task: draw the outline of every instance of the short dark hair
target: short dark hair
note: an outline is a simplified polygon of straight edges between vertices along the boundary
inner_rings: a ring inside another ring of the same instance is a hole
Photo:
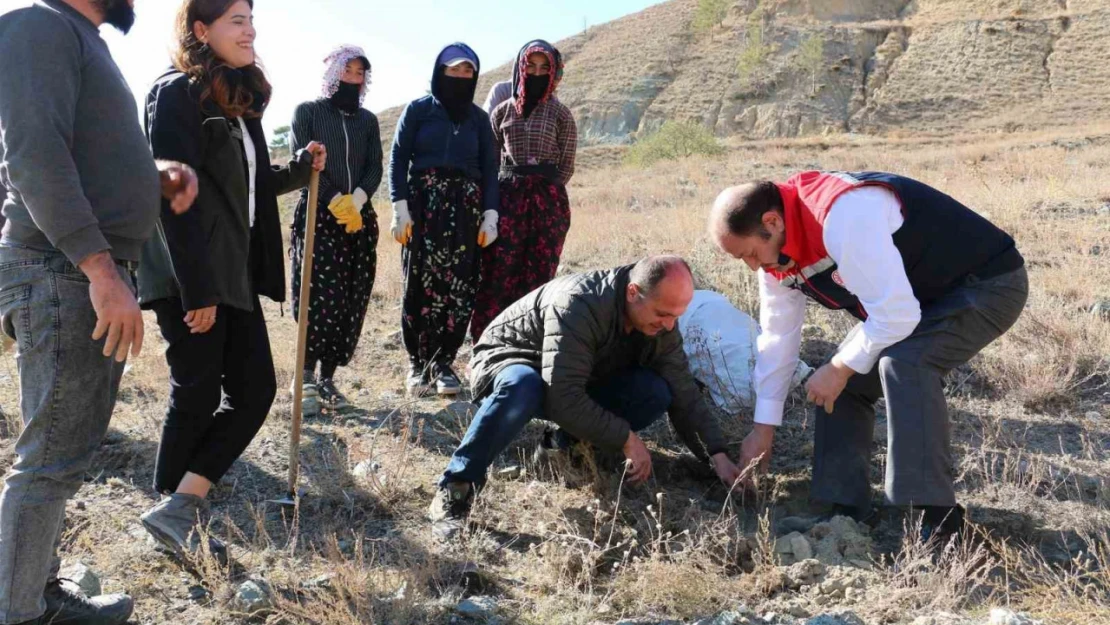
[[[650,296],[667,275],[678,268],[684,269],[686,273],[692,277],[693,273],[689,265],[683,258],[673,255],[659,255],[645,258],[636,263],[631,272],[629,278],[630,284],[637,284],[644,296]]]
[[[782,214],[784,210],[782,196],[777,186],[773,181],[761,180],[752,184],[747,192],[740,195],[736,202],[727,208],[724,217],[729,233],[735,236],[744,237],[757,233],[765,238],[769,238],[770,234],[763,225],[763,216],[772,209]]]

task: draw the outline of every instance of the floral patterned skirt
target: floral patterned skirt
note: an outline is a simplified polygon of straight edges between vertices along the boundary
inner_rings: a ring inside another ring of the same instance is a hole
[[[309,318],[305,368],[313,368],[318,361],[335,366],[346,366],[352,358],[359,341],[376,274],[377,255],[376,251],[379,235],[377,217],[370,202],[361,208],[364,229],[349,235],[328,209],[325,200],[321,198],[318,206],[309,307]],[[299,314],[300,281],[304,250],[306,201],[303,197],[295,209],[291,238],[292,310],[295,321]]]
[[[404,287],[402,306],[402,335],[411,363],[423,367],[435,362],[451,364],[463,342],[473,310],[480,277],[477,239],[482,210],[482,195],[478,183],[460,172],[441,169],[429,169],[414,176],[409,182],[409,208],[413,221],[413,237],[401,252]]]
[[[571,223],[569,200],[565,186],[538,175],[514,176],[500,182],[499,236],[495,243],[483,250],[481,261],[482,282],[470,328],[472,340],[477,343],[484,329],[506,308],[528,293],[545,284],[555,277],[566,237]]]

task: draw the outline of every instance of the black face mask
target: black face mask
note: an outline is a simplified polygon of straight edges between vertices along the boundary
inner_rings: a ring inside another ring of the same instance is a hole
[[[550,81],[550,77],[545,75],[528,75],[525,79],[525,97],[524,112],[526,117],[530,115],[540,101],[546,94]]]
[[[468,117],[471,108],[474,88],[474,79],[440,75],[438,82],[438,93],[435,94],[445,108],[452,121],[459,124]]]
[[[550,82],[550,76],[544,75],[527,75],[525,81],[525,94],[526,100],[537,102],[545,95]]]
[[[128,33],[134,24],[135,20],[135,12],[133,8],[127,0],[95,0],[94,4],[101,12],[104,22],[111,25],[124,34]]]
[[[340,82],[336,93],[331,96],[330,101],[338,108],[343,111],[350,113],[356,112],[360,106],[359,99],[362,85]]]

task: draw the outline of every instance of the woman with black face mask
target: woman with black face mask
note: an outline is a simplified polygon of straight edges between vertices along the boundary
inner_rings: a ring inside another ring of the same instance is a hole
[[[521,49],[513,75],[513,97],[497,106],[491,114],[492,128],[500,156],[500,181],[499,236],[497,242],[482,251],[482,284],[470,329],[472,340],[477,343],[485,329],[499,313],[517,300],[555,277],[564,243],[570,226],[570,210],[566,186],[574,172],[577,143],[577,129],[572,113],[553,96],[563,76],[562,55],[553,45],[536,39]]]
[[[491,244],[497,237],[498,202],[497,157],[488,115],[473,102],[480,66],[476,53],[463,43],[448,45],[437,57],[429,95],[409,103],[397,124],[390,162],[391,199],[393,203],[392,236],[401,244],[404,279],[402,334],[411,365],[407,385],[411,394],[420,395],[433,389],[441,396],[457,395],[462,387],[451,366],[462,343],[472,314],[479,281],[479,247]]]
[[[333,381],[337,367],[348,365],[358,344],[376,273],[378,232],[377,216],[370,201],[381,181],[383,172],[379,124],[375,115],[361,107],[370,84],[371,66],[362,48],[344,44],[324,58],[325,70],[321,98],[297,106],[292,123],[291,147],[295,151],[311,141],[322,143],[334,157],[320,176],[313,269],[310,296],[303,399],[305,415],[315,414],[321,405],[340,412],[350,406]],[[295,211],[291,234],[293,314],[295,319],[299,310],[301,265],[303,261],[308,192],[303,190]]]

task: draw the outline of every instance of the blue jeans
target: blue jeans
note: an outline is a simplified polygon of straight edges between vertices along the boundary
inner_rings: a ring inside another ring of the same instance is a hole
[[[43,592],[48,580],[58,573],[57,545],[63,525],[66,502],[80,488],[95,451],[107,431],[124,365],[102,355],[103,341],[91,341],[97,318],[89,297],[89,283],[85,275],[60,253],[0,246],[0,315],[5,333],[16,340],[23,430],[14,447],[17,455],[0,496],[0,623],[17,623],[37,618],[45,612]],[[134,289],[134,279],[128,270],[119,266],[120,277]]]
[[[547,387],[539,372],[527,365],[513,365],[504,369],[495,377],[491,393],[483,399],[462,442],[454,454],[440,482],[469,482],[481,487],[485,482],[488,469],[495,459],[520,433],[533,418],[542,418]],[[586,390],[599,405],[628,422],[633,431],[643,430],[662,417],[671,404],[672,396],[669,386],[661,376],[647,369],[632,368]]]

